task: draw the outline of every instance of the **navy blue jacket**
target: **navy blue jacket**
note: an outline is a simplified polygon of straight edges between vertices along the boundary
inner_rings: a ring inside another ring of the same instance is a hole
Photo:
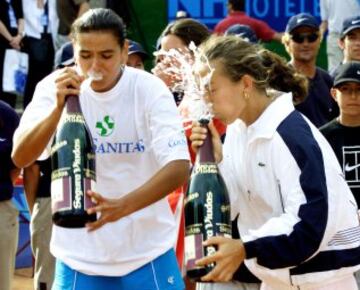
[[[13,188],[12,182],[10,176],[10,171],[15,168],[11,158],[12,145],[12,140],[15,129],[18,127],[19,122],[19,118],[15,111],[8,105],[4,102],[0,100],[0,201],[8,200],[12,198]]]

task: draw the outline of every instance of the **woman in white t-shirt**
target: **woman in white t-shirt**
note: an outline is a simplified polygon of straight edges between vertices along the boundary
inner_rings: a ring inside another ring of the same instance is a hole
[[[51,140],[62,113],[66,96],[70,94],[78,94],[84,117],[94,141],[96,157],[97,192],[87,192],[98,204],[87,212],[98,212],[98,221],[87,224],[86,228],[71,229],[53,226],[50,248],[57,261],[53,290],[82,289],[94,290],[105,289],[117,290],[138,289],[184,289],[173,248],[176,235],[174,219],[166,199],[166,194],[183,184],[188,177],[189,161],[186,139],[182,131],[181,121],[171,94],[162,81],[146,72],[125,66],[128,51],[123,22],[115,13],[108,9],[95,9],[87,12],[73,23],[72,32],[76,68],[66,68],[54,72],[38,84],[32,101],[25,111],[14,137],[13,161],[20,167],[26,167],[40,156],[45,157],[49,156]],[[105,135],[98,127],[107,120],[111,120],[113,125]],[[95,76],[91,82],[81,83],[89,75]]]

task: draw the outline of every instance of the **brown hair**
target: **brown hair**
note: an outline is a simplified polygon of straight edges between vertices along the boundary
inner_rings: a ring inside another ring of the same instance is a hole
[[[201,50],[204,55],[210,61],[218,60],[223,65],[225,74],[234,82],[240,80],[243,75],[247,74],[255,79],[255,83],[258,89],[266,89],[271,88],[280,91],[293,93],[293,99],[296,104],[300,102],[308,95],[308,81],[304,76],[295,71],[296,70],[286,63],[285,59],[269,51],[258,45],[249,43],[236,36],[213,36],[201,45]]]
[[[168,25],[161,34],[160,39],[165,36],[170,35],[174,35],[180,38],[187,47],[192,40],[196,46],[200,45],[204,41],[211,35],[207,27],[201,23],[193,19],[189,18],[180,19],[173,22]]]
[[[71,29],[71,35],[72,39],[76,40],[79,33],[83,33],[96,32],[107,31],[113,34],[118,41],[121,48],[124,46],[126,35],[126,29],[122,19],[114,12],[110,9],[101,8],[91,9],[86,12],[81,16],[72,24]]]

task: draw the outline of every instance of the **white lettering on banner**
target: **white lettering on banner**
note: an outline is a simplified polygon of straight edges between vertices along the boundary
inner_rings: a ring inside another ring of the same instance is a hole
[[[225,16],[227,12],[226,8],[227,2],[222,0],[205,0],[207,1],[203,1],[203,14],[205,18],[212,18],[216,16],[216,10],[215,12],[216,7],[222,7],[219,9],[223,8],[222,11]]]
[[[177,10],[183,10],[187,12],[189,16],[198,20],[208,25],[213,25],[217,23],[226,16],[227,12],[227,0],[168,0],[168,16],[169,20],[173,20],[176,16]]]
[[[268,14],[269,10],[269,2],[267,1],[257,0],[253,0],[252,3],[252,7],[255,15],[260,18],[263,18]],[[262,8],[259,4],[259,2],[262,2],[263,6]]]
[[[296,14],[304,12],[310,13],[316,17],[320,17],[320,7],[319,0],[246,0],[245,5],[246,14],[262,20],[266,22],[274,29],[280,31],[284,31],[287,22],[290,17]],[[183,10],[187,12],[189,16],[207,25],[211,28],[224,18],[227,16],[227,4],[228,0],[168,0],[168,21],[175,19],[178,10]]]
[[[320,7],[319,0],[306,1],[304,0],[246,0],[246,13],[256,18],[260,18],[266,22],[273,28],[275,23],[271,23],[276,20],[273,18],[279,18],[280,22],[283,22],[284,26],[282,30],[284,30],[286,23],[288,18],[296,14],[304,12],[310,13],[316,17],[320,17]]]

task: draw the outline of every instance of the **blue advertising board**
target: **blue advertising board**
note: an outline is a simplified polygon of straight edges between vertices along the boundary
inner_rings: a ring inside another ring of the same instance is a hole
[[[16,186],[14,188],[14,192],[12,200],[19,212],[19,238],[17,251],[16,256],[16,268],[22,268],[31,267],[33,263],[33,258],[30,243],[30,230],[29,226],[30,220],[30,215],[27,204],[25,195],[24,190],[21,179],[19,179]]]
[[[274,29],[278,31],[284,31],[287,22],[289,17],[302,12],[306,12],[320,18],[320,11],[319,0],[246,0],[246,12],[248,15],[266,22]],[[174,19],[178,10],[183,10],[187,12],[189,16],[198,20],[212,28],[221,20],[227,16],[227,0],[168,0],[168,20],[170,21]]]

